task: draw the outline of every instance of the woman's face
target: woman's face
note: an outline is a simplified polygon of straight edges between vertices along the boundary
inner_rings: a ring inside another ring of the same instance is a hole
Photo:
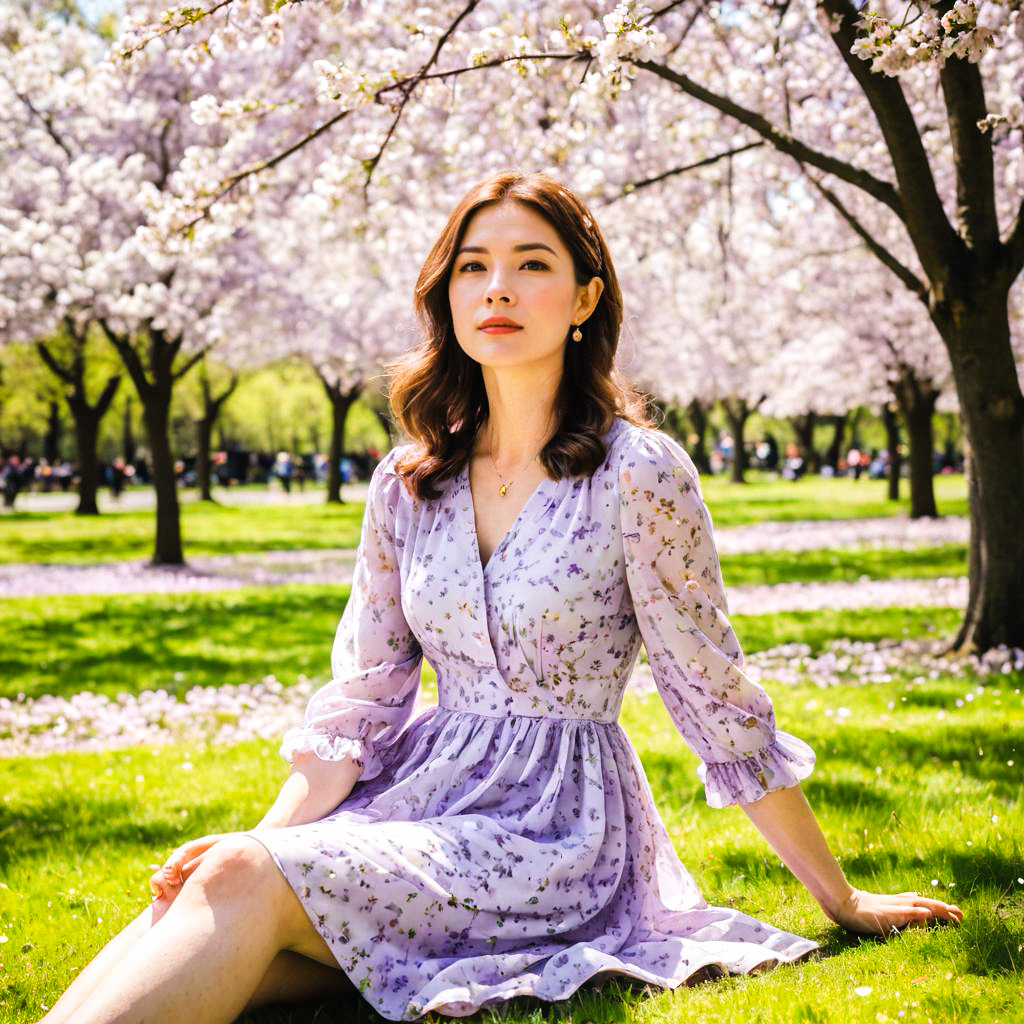
[[[471,219],[453,265],[448,291],[456,338],[467,355],[485,367],[531,366],[561,368],[564,345],[573,324],[582,322],[592,312],[604,284],[597,276],[586,286],[577,285],[571,256],[548,221],[530,207],[517,202],[505,202],[480,209]],[[496,318],[507,322],[505,326],[487,323]]]

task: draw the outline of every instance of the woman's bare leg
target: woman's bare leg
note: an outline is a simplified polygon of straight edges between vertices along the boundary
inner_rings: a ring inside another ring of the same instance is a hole
[[[117,966],[149,929],[158,922],[171,904],[167,899],[154,902],[105,945],[102,949],[78,975],[42,1020],[40,1024],[64,1024],[109,973]]]
[[[268,1005],[300,1001],[338,994],[355,993],[355,988],[343,972],[296,953],[284,951],[277,955],[245,1008],[247,1013]],[[127,954],[143,936],[163,915],[170,906],[170,900],[156,901],[112,939],[80,973],[44,1018],[41,1024],[65,1024],[107,975],[118,966]]]
[[[340,968],[328,966],[296,953],[285,951],[277,955],[243,1012],[250,1012],[268,1005],[308,1000],[334,995],[355,994],[356,988]]]
[[[70,1024],[130,1024],[144,1020],[153,1024],[186,1020],[193,1024],[225,1024],[236,1019],[253,997],[278,954],[288,949],[327,965],[337,964],[328,948],[313,928],[299,902],[265,848],[249,836],[223,841],[211,849],[156,927],[150,928],[119,961],[118,970],[108,974],[70,1017]]]

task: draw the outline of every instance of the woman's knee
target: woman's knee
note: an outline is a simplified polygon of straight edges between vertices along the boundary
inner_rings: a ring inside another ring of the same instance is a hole
[[[272,890],[272,878],[279,874],[268,852],[257,840],[241,836],[222,839],[215,844],[204,854],[198,867],[186,881],[181,894],[212,904],[228,899],[234,900],[241,896],[250,895],[255,898],[265,898]]]

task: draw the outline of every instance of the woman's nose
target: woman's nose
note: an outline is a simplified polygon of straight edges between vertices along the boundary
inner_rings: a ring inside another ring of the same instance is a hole
[[[512,304],[514,300],[513,294],[507,283],[498,275],[494,275],[489,282],[487,288],[485,297],[488,304],[502,303],[505,304]]]

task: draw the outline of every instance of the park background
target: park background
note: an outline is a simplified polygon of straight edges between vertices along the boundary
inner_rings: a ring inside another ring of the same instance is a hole
[[[584,195],[611,247],[627,303],[620,365],[701,467],[737,633],[785,728],[811,742],[820,760],[805,790],[854,885],[936,893],[966,910],[964,925],[863,941],[835,929],[739,814],[710,811],[645,665],[638,666],[623,712],[679,852],[709,898],[820,941],[820,961],[664,994],[609,984],[554,1007],[514,1004],[479,1019],[587,1021],[1009,1021],[1023,1019],[1024,872],[1020,737],[1024,726],[1024,498],[1022,106],[1024,15],[1014,1],[854,5],[836,2],[607,4],[228,1],[163,11],[163,4],[19,0],[0,11],[0,437],[5,502],[0,528],[0,1022],[35,1020],[103,942],[145,905],[149,868],[187,837],[251,827],[285,774],[275,742],[328,671],[330,640],[346,600],[368,469],[399,438],[385,402],[386,365],[417,341],[410,301],[418,267],[458,196],[487,172],[509,166],[549,170]],[[317,1006],[259,1014],[264,1021],[334,1020],[334,1010]],[[125,481],[119,459],[144,471]],[[436,692],[428,669],[423,704]]]

